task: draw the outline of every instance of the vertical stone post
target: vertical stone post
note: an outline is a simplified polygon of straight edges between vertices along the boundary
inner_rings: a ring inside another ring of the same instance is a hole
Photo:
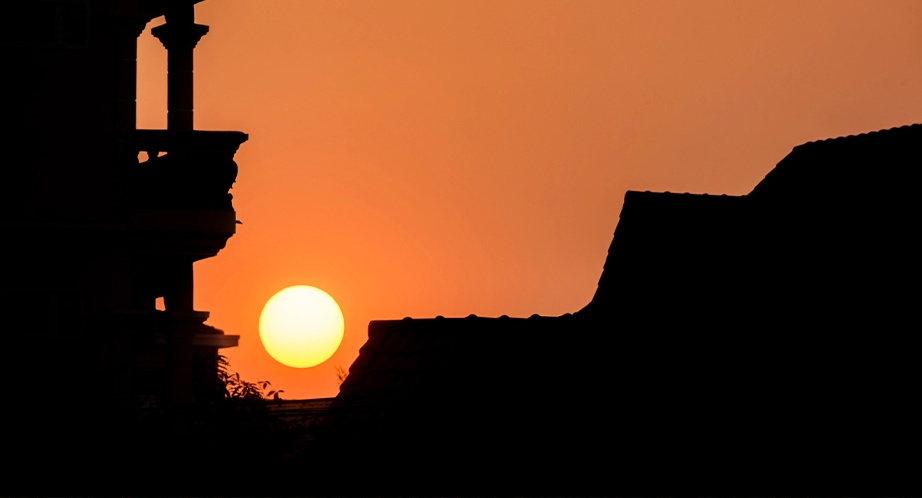
[[[166,15],[166,23],[151,30],[152,34],[157,37],[168,51],[168,131],[191,131],[193,127],[193,51],[198,42],[208,31],[208,26],[194,24],[194,4],[190,1],[176,1],[169,6]]]
[[[193,266],[191,261],[170,261],[167,279],[167,286],[164,292],[164,303],[166,310],[171,312],[186,313],[193,311],[194,282],[193,273]]]
[[[173,261],[168,271],[168,282],[164,297],[164,301],[168,322],[168,339],[171,345],[172,401],[174,407],[189,406],[193,401],[192,368],[194,349],[192,341],[202,323],[207,317],[207,313],[198,313],[193,310],[193,266],[191,261]]]
[[[166,6],[166,23],[151,30],[152,34],[157,37],[168,51],[168,130],[172,132],[187,132],[193,130],[193,51],[198,42],[208,31],[208,26],[194,24],[194,5],[192,0],[173,0]],[[172,403],[175,410],[190,405],[193,401],[192,368],[194,350],[193,339],[198,329],[207,317],[207,313],[196,313],[193,309],[193,270],[191,261],[174,261],[169,272],[170,282],[164,296],[166,310],[169,321],[169,340],[171,344]]]

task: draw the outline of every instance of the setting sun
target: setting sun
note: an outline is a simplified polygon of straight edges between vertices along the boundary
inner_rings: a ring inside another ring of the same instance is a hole
[[[301,285],[286,288],[277,293],[268,300],[260,316],[259,325],[260,338],[266,351],[276,360],[290,367],[303,368],[315,366],[330,358],[339,346],[343,338],[344,328],[344,320],[342,312],[333,298],[323,290],[310,286]]]

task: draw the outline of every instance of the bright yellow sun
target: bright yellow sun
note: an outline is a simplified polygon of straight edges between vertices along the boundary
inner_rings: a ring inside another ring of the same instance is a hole
[[[261,314],[259,324],[260,337],[266,351],[275,359],[285,365],[298,368],[312,367],[328,359],[337,349],[342,341],[344,329],[344,319],[340,308],[331,296],[322,290],[311,286],[299,285],[281,290],[268,300]]]

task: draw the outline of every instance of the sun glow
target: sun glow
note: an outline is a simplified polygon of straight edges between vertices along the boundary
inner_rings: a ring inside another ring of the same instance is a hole
[[[285,365],[298,368],[305,368],[317,365],[328,359],[338,348],[343,338],[344,328],[343,314],[334,299],[324,291],[310,286],[301,285],[286,288],[277,293],[268,300],[260,316],[259,325],[260,338],[267,352],[276,360]]]

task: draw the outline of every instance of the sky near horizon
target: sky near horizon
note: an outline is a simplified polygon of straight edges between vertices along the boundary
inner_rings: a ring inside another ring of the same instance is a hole
[[[195,128],[248,132],[249,138],[235,156],[240,170],[233,191],[239,230],[217,257],[195,263],[195,307],[212,312],[208,323],[241,338],[239,347],[222,350],[244,379],[270,381],[286,400],[336,395],[336,366],[349,367],[366,339],[369,320],[442,316],[557,315],[581,309],[593,296],[626,190],[746,194],[795,146],[804,142],[922,122],[922,1],[788,1],[392,0],[208,0],[196,6],[196,22],[211,26],[195,51]],[[257,326],[262,305],[281,288],[297,284],[321,287],[339,302],[347,324],[342,345],[330,360],[313,368],[297,369],[276,363],[261,347]],[[150,22],[138,42],[138,128],[166,128],[166,51],[149,32],[161,19]]]

